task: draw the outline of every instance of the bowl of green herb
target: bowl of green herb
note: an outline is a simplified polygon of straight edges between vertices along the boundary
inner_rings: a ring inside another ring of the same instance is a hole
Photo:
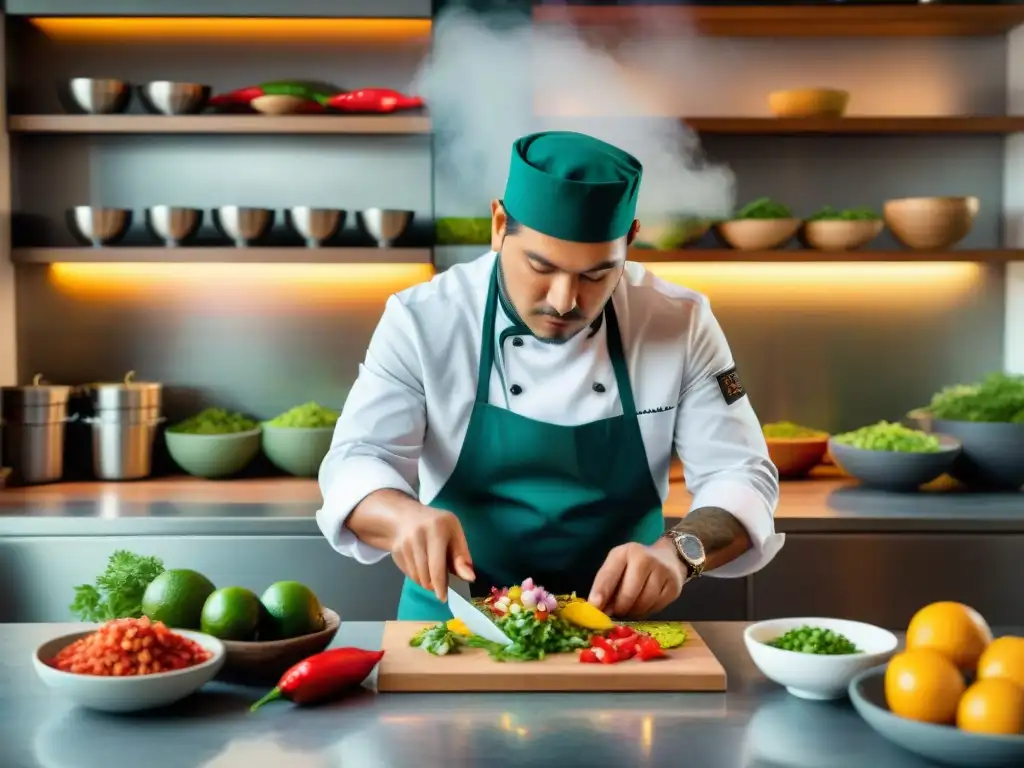
[[[899,645],[896,636],[885,629],[861,622],[831,618],[781,618],[754,623],[744,631],[744,642],[753,662],[766,677],[783,686],[794,696],[814,700],[832,700],[844,697],[850,682],[860,671],[885,663]]]
[[[718,223],[715,228],[716,233],[728,246],[742,251],[770,250],[782,247],[796,234],[801,225],[800,219],[794,217],[790,209],[785,205],[777,202],[768,197],[762,197],[748,203],[738,210],[731,219]]]
[[[780,478],[793,478],[803,476],[819,465],[827,452],[829,433],[787,421],[762,424],[762,428],[767,444],[770,458],[777,468]]]
[[[340,415],[339,411],[321,405],[315,402],[309,402],[293,408],[268,421],[263,423],[263,451],[272,464],[282,471],[298,477],[314,477],[330,448],[336,423]]]
[[[711,224],[709,220],[687,215],[668,215],[642,218],[636,247],[642,249],[668,250],[680,249],[700,239],[709,231]]]
[[[870,209],[863,208],[836,209],[826,205],[806,220],[801,228],[800,239],[806,247],[822,251],[839,252],[854,250],[861,248],[877,237],[884,228],[884,222],[879,214]]]
[[[893,491],[913,491],[950,471],[961,449],[959,441],[952,437],[912,429],[902,424],[882,421],[855,430],[835,435],[829,439],[829,452],[838,467],[868,487]]]
[[[170,455],[177,465],[188,474],[211,479],[231,476],[245,468],[259,454],[261,430],[258,422],[244,415],[221,408],[208,408],[168,428],[165,433],[165,441]]]
[[[952,436],[962,443],[963,449],[951,473],[968,486],[997,490],[1020,490],[1024,484],[1024,401],[1024,376],[995,372],[976,384],[948,387],[936,394],[924,410],[931,419],[931,427],[935,432]]]

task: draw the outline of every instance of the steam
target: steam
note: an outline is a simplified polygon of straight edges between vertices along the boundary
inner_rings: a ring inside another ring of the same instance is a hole
[[[426,99],[435,129],[435,162],[446,208],[456,206],[459,211],[438,211],[443,215],[486,215],[486,204],[503,193],[512,141],[532,131],[555,129],[576,130],[603,139],[635,155],[645,167],[637,209],[640,218],[671,214],[717,217],[731,214],[735,196],[735,178],[727,167],[706,162],[697,137],[675,117],[655,117],[657,104],[634,67],[624,66],[611,53],[592,46],[566,28],[532,25],[527,17],[502,15],[480,15],[461,8],[445,10],[434,23],[434,51],[417,73],[411,89]],[[664,68],[678,66],[680,41],[661,36],[633,49],[646,68],[661,61]]]

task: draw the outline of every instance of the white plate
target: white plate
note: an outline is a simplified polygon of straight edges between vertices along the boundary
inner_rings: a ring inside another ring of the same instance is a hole
[[[884,663],[896,650],[899,641],[892,632],[869,624],[841,619],[817,617],[800,617],[763,621],[749,626],[744,633],[744,641],[754,663],[765,676],[784,687],[792,694],[801,698],[816,700],[831,700],[846,697],[848,684],[861,671]],[[818,655],[778,649],[766,644],[789,631],[804,626],[823,628],[842,634],[859,649],[861,653],[841,655]]]
[[[43,682],[79,706],[106,712],[134,712],[165,706],[183,699],[196,691],[212,679],[220,669],[225,659],[225,646],[214,637],[198,632],[179,630],[172,631],[194,641],[212,654],[210,659],[200,664],[183,669],[129,677],[112,677],[65,672],[52,667],[46,662],[53,659],[59,651],[75,641],[96,631],[92,629],[68,634],[50,640],[39,646],[33,654],[33,666]]]

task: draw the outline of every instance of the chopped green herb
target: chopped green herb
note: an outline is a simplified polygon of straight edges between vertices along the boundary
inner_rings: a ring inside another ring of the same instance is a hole
[[[737,211],[733,219],[788,219],[793,218],[791,210],[786,206],[767,197],[762,197],[748,203]]]
[[[909,428],[901,424],[881,421],[875,424],[863,427],[857,430],[837,435],[833,438],[837,443],[864,450],[912,453],[932,453],[941,450],[941,443],[937,437],[922,431]]]
[[[848,655],[862,652],[850,640],[843,635],[828,629],[809,626],[805,626],[789,631],[777,638],[765,644],[783,650],[820,655]]]
[[[935,395],[927,409],[935,418],[946,420],[992,423],[1024,423],[1024,376],[997,372],[991,374],[978,384],[947,387]]]
[[[877,220],[881,218],[875,211],[867,208],[855,208],[838,210],[830,206],[825,206],[807,219],[810,221],[868,221]]]

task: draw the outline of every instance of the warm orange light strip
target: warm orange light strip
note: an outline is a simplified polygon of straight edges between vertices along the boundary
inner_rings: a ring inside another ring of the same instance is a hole
[[[273,313],[375,306],[382,307],[389,295],[430,279],[435,273],[431,264],[238,264],[216,263],[190,264],[164,263],[59,263],[49,266],[49,280],[58,290],[81,301],[198,307],[205,312],[222,313],[264,311]]]
[[[648,270],[664,279],[706,294],[713,300],[762,306],[802,308],[864,309],[881,302],[894,306],[941,308],[956,303],[980,290],[986,272],[982,265],[970,262],[926,263],[844,263],[822,262],[788,263],[739,262],[727,263],[647,263]]]
[[[57,41],[96,42],[133,42],[158,40],[168,42],[368,42],[428,41],[432,22],[428,19],[386,19],[228,18],[104,17],[30,18],[31,23],[47,37]]]

